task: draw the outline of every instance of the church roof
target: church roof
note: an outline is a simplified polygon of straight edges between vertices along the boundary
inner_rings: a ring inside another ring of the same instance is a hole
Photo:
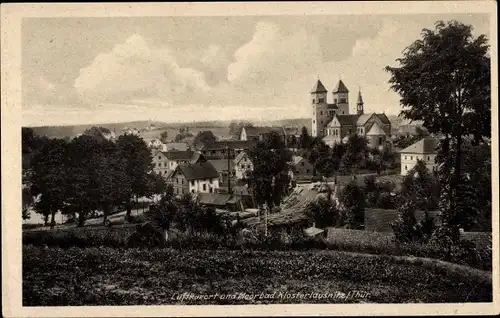
[[[428,138],[424,138],[419,141],[400,151],[400,153],[418,153],[422,154],[429,153],[436,153],[437,151],[438,144],[438,140],[434,138],[430,137],[426,137]]]
[[[357,121],[360,116],[361,115],[354,114],[356,115],[336,115],[340,124],[343,125],[356,125]]]
[[[373,116],[373,112],[372,114],[361,114],[357,120],[357,125],[363,125]]]
[[[345,85],[342,81],[343,80],[339,80],[338,84],[336,86],[333,91],[333,93],[348,93],[349,91]]]
[[[315,85],[311,91],[311,95],[313,93],[326,93],[327,91],[326,89],[319,79],[318,79]]]
[[[375,122],[372,126],[370,130],[368,131],[366,135],[371,136],[375,136],[386,135],[386,132],[381,128],[379,124]]]
[[[390,120],[388,118],[385,113],[381,113],[383,114],[376,114],[378,118],[383,122],[381,123],[387,124],[391,124]]]

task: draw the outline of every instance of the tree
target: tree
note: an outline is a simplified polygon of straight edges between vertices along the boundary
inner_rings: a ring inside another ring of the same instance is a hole
[[[103,212],[103,224],[107,224],[107,217],[112,211],[114,206],[121,204],[126,198],[128,191],[128,177],[125,172],[126,160],[119,153],[116,144],[108,141],[101,144],[101,150],[95,159],[98,173],[95,174],[96,180],[98,206]]]
[[[65,171],[67,155],[67,143],[62,139],[48,139],[41,145],[40,149],[34,156],[31,161],[32,170],[31,181],[31,192],[33,196],[41,195],[39,203],[35,205],[35,211],[42,214],[47,218],[51,215],[51,227],[55,226],[55,214],[62,208],[65,198],[65,193],[68,184]]]
[[[215,143],[217,139],[213,133],[212,131],[200,131],[196,136],[193,142],[194,145],[198,145],[201,144],[206,145]]]
[[[311,202],[307,205],[305,213],[310,223],[314,223],[314,226],[318,228],[323,228],[336,225],[338,221],[339,216],[339,212],[335,203],[325,198],[321,198],[316,201]]]
[[[22,190],[22,216],[23,220],[26,220],[30,218],[30,214],[29,210],[30,208],[34,203],[34,199],[32,195],[31,191],[29,187],[23,187]]]
[[[303,125],[301,132],[301,134],[299,140],[299,148],[304,149],[309,149],[311,145],[312,139],[308,132],[307,128],[304,126]]]
[[[174,138],[174,142],[179,142],[183,140],[184,138],[185,137],[181,134],[177,134]]]
[[[313,165],[313,176],[316,176],[318,165],[317,167],[318,161],[320,164],[320,170],[324,168],[328,173],[331,167],[322,167],[321,165],[325,165],[328,160],[329,162],[331,151],[330,147],[328,147],[320,137],[315,137],[317,138],[312,139],[310,145],[310,151],[307,158],[309,162]]]
[[[437,209],[439,198],[439,185],[438,181],[429,171],[426,167],[424,161],[418,160],[416,165],[409,171],[402,181],[401,192],[402,200],[415,202],[413,203],[424,211],[429,211]]]
[[[345,222],[348,228],[359,229],[364,222],[365,197],[362,189],[357,184],[355,180],[353,180],[345,186],[343,190],[340,193],[339,200],[343,207],[346,213]]]
[[[423,125],[430,133],[442,135],[439,159],[440,167],[439,171],[441,187],[441,210],[443,217],[443,226],[448,228],[455,241],[457,240],[460,220],[457,200],[461,195],[460,190],[463,182],[462,171],[462,150],[463,136],[473,135],[475,143],[481,143],[484,137],[490,137],[491,97],[489,44],[485,35],[481,35],[476,38],[472,37],[472,26],[453,21],[446,23],[438,20],[434,30],[426,29],[422,30],[422,38],[417,40],[406,49],[402,57],[397,60],[400,65],[396,67],[385,67],[391,75],[389,82],[393,90],[401,96],[400,102],[404,109],[400,114],[407,119],[423,121]]]
[[[335,143],[332,148],[331,151],[331,157],[332,163],[334,167],[334,170],[337,171],[340,169],[340,165],[343,157],[346,150],[346,145],[343,143]]]
[[[66,156],[66,165],[65,174],[67,185],[65,188],[65,193],[66,203],[78,212],[78,224],[80,227],[84,226],[85,221],[89,213],[98,209],[100,199],[102,196],[103,187],[100,187],[99,180],[103,175],[106,176],[106,168],[100,169],[103,162],[101,159],[102,153],[101,142],[106,142],[90,136],[82,135],[72,140],[68,146]]]
[[[124,170],[127,177],[126,179],[127,189],[125,196],[126,212],[126,217],[128,221],[130,218],[132,207],[132,200],[134,196],[145,196],[148,190],[148,173],[152,171],[152,156],[146,144],[143,139],[134,135],[121,135],[117,141],[118,155],[124,159]]]
[[[346,144],[345,151],[341,161],[341,166],[348,170],[352,173],[355,173],[357,170],[365,165],[366,160],[368,153],[368,140],[364,136],[360,136],[356,134],[352,134],[349,138]]]
[[[290,163],[292,159],[292,153],[281,144],[282,148],[275,148],[277,143],[275,137],[271,137],[259,143],[248,152],[253,164],[253,170],[248,173],[249,184],[256,202],[259,205],[266,203],[270,209],[275,205],[280,203],[283,196],[287,194],[290,181],[289,170],[290,172]]]
[[[163,143],[167,143],[168,141],[168,131],[163,131],[160,135],[160,141]]]

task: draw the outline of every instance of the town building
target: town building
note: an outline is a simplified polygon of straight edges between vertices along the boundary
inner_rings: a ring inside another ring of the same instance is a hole
[[[167,177],[169,172],[173,171],[178,165],[183,164],[191,164],[201,162],[205,162],[206,160],[202,154],[198,152],[192,151],[157,151],[152,155],[153,169],[154,172],[163,176]]]
[[[425,165],[428,170],[433,172],[436,171],[437,167],[435,160],[437,154],[437,150],[439,143],[438,139],[430,137],[426,137],[404,149],[400,151],[401,165],[401,175],[405,175],[416,165],[418,160],[422,161]]]
[[[234,160],[234,164],[235,176],[237,179],[241,179],[245,178],[245,174],[249,171],[253,171],[253,164],[250,158],[247,153],[248,152],[240,152],[236,157]]]
[[[249,141],[235,140],[237,141],[229,140],[219,141],[212,143],[204,145],[203,146],[200,151],[207,159],[220,159],[235,158],[240,152],[247,151],[255,146],[256,143],[253,141]]]
[[[356,106],[356,114],[350,114],[349,107],[349,91],[343,82],[340,80],[332,92],[333,98],[333,103],[327,103],[327,91],[319,79],[311,92],[312,110],[312,137],[322,137],[326,144],[331,147],[336,143],[345,142],[351,134],[356,134],[366,137],[370,148],[382,149],[386,145],[390,146],[391,136],[391,122],[385,114],[379,114],[375,113],[367,114],[364,113],[364,102],[360,91],[359,90]]]
[[[163,150],[163,143],[158,139],[152,139],[147,142],[148,147],[152,149],[159,149]]]
[[[233,160],[229,159],[209,159],[208,162],[212,164],[219,174],[219,185],[222,189],[222,187],[227,188],[228,186],[228,181],[231,181],[231,178],[234,178],[235,173],[234,170],[234,165]]]
[[[217,193],[219,188],[219,175],[216,169],[208,162],[198,162],[191,164],[179,164],[172,172],[168,174],[167,183],[172,185],[174,189],[174,195],[180,196],[187,193]]]
[[[212,208],[224,210],[232,212],[244,211],[244,206],[240,196],[230,194],[214,193],[198,193],[195,198],[196,202],[201,206],[212,207]]]
[[[291,168],[292,176],[294,179],[298,179],[305,178],[312,176],[313,170],[313,166],[307,159],[300,156],[294,156],[292,157]]]
[[[240,137],[238,138],[242,141],[263,141],[266,135],[270,134],[272,132],[276,132],[280,136],[283,143],[285,143],[286,139],[286,132],[284,127],[260,127],[246,126],[241,128]]]

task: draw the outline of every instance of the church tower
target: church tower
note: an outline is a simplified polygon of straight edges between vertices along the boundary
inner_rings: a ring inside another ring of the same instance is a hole
[[[362,97],[360,89],[358,93],[357,104],[357,113],[358,115],[362,115],[364,112],[364,103]]]
[[[343,80],[339,80],[338,84],[337,84],[332,93],[333,93],[333,103],[337,105],[338,109],[338,114],[341,115],[345,115],[349,114],[349,104],[348,95],[349,91],[345,85],[342,81]]]
[[[324,86],[319,79],[318,79],[311,92],[312,112],[312,130],[311,135],[314,137],[320,136],[324,136],[324,128],[328,121],[328,112],[327,95],[327,91]]]

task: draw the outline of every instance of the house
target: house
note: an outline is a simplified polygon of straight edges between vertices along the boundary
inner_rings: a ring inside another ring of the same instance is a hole
[[[356,106],[356,114],[350,114],[349,97],[349,91],[341,79],[333,90],[333,103],[329,104],[327,101],[327,91],[319,79],[311,92],[312,106],[312,137],[322,137],[325,143],[331,147],[336,143],[345,142],[351,134],[356,134],[366,137],[370,148],[382,149],[386,145],[390,145],[391,136],[391,122],[385,114],[379,114],[375,113],[367,114],[364,113],[364,102],[360,91],[359,90]]]
[[[244,207],[240,197],[236,195],[229,194],[211,193],[198,193],[196,196],[196,200],[201,206],[205,206],[210,207],[227,210],[233,212],[244,211]]]
[[[286,143],[286,130],[282,127],[260,127],[246,126],[241,128],[239,140],[244,141],[263,141],[265,136],[272,132],[278,133],[281,137],[282,142]]]
[[[107,141],[112,141],[116,139],[116,137],[115,132],[110,130],[110,129],[103,127],[98,127],[94,126],[89,129],[85,130],[86,131],[82,134],[85,135],[90,136],[95,138],[100,141],[109,140]]]
[[[172,172],[168,174],[167,183],[172,185],[174,189],[174,194],[180,196],[187,193],[217,193],[219,188],[219,175],[216,169],[208,162],[198,162],[191,164],[179,164]]]
[[[235,174],[234,169],[234,164],[232,160],[228,159],[210,159],[207,161],[212,164],[219,174],[220,175],[219,182],[220,187],[227,187],[229,178],[233,178]]]
[[[426,137],[404,149],[400,151],[401,171],[401,175],[405,175],[416,165],[418,160],[423,161],[425,165],[428,170],[433,172],[437,170],[437,164],[435,163],[435,159],[437,154],[437,150],[439,143],[438,139],[430,137]]]
[[[255,146],[256,142],[252,141],[247,141],[235,140],[237,141],[229,140],[219,141],[209,144],[203,145],[200,151],[207,159],[220,159],[235,158],[240,152],[247,151]]]
[[[152,155],[153,161],[153,171],[163,176],[167,177],[169,172],[173,171],[180,164],[188,164],[192,163],[205,162],[206,160],[201,153],[192,151],[157,151]]]
[[[300,156],[294,156],[292,157],[291,168],[292,171],[294,179],[308,177],[312,175],[313,171],[313,165],[306,159]]]
[[[245,178],[245,175],[247,171],[252,171],[253,169],[253,165],[251,160],[247,153],[248,152],[240,152],[236,157],[234,160],[234,164],[235,176],[237,179],[241,179]]]
[[[185,142],[168,142],[170,143],[162,144],[162,151],[186,151],[190,150],[190,146]]]

